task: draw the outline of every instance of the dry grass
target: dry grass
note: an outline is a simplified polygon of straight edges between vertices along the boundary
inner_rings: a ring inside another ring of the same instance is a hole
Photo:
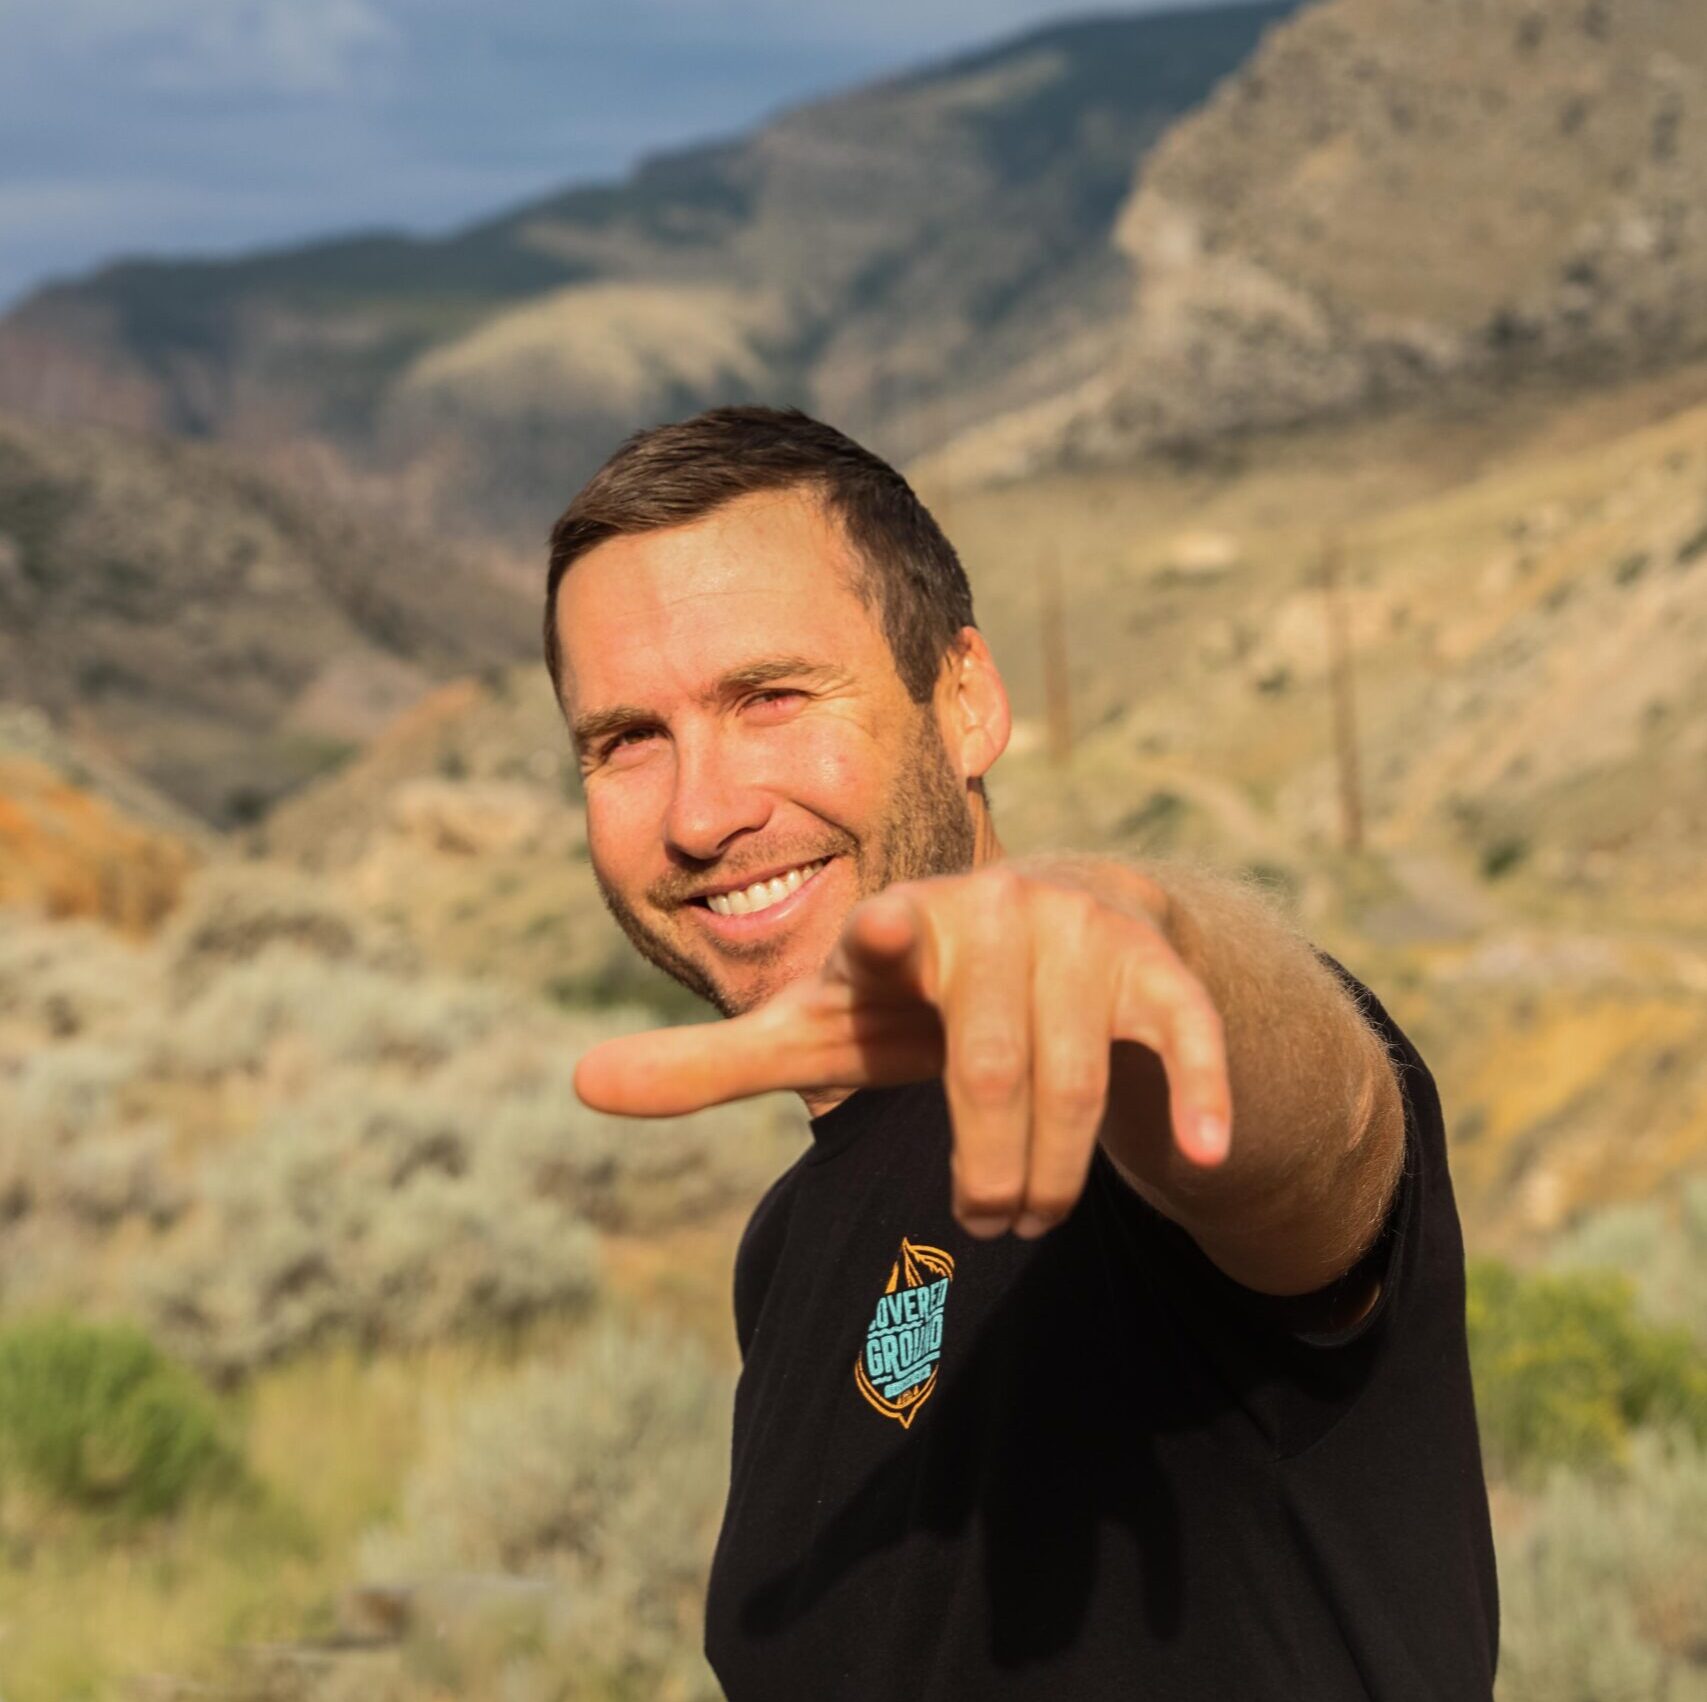
[[[360,1541],[398,1512],[428,1417],[500,1388],[533,1356],[560,1354],[573,1330],[549,1319],[530,1330],[498,1340],[459,1339],[372,1358],[340,1346],[258,1374],[228,1406],[246,1441],[247,1465],[264,1492],[256,1502],[209,1503],[117,1542],[92,1521],[45,1508],[28,1531],[12,1531],[0,1557],[0,1692],[11,1702],[77,1702],[127,1694],[130,1681],[153,1674],[224,1679],[227,1651],[235,1645],[289,1642],[331,1629],[335,1596],[354,1574]]]

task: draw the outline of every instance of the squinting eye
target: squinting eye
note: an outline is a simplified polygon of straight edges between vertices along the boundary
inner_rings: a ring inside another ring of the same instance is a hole
[[[761,707],[781,703],[800,698],[803,694],[799,690],[792,688],[774,688],[756,693],[748,700],[750,705]]]
[[[601,759],[608,760],[616,756],[622,751],[635,748],[657,737],[655,728],[636,727],[624,730],[606,742],[600,751]]]

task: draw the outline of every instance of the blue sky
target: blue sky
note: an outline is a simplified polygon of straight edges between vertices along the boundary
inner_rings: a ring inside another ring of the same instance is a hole
[[[0,0],[0,308],[48,277],[74,275],[120,253],[225,253],[357,227],[437,231],[569,182],[614,178],[645,151],[744,127],[775,108],[1043,22],[1112,9],[1089,0],[850,0],[831,6],[807,0],[212,0]],[[1161,9],[1141,0],[1120,10]]]

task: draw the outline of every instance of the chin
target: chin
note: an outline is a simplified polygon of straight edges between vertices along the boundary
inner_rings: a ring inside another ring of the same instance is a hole
[[[780,963],[739,977],[736,985],[718,981],[708,973],[707,978],[718,987],[713,1002],[726,1017],[740,1015],[761,1007],[794,983],[811,977],[821,968],[823,959],[811,960],[804,958],[796,963]]]

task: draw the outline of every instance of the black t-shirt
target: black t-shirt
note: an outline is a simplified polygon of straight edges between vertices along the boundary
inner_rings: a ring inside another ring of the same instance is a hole
[[[737,1254],[734,1303],[743,1367],[736,1395],[731,1486],[707,1602],[706,1650],[731,1702],[936,1702],[952,1698],[1140,1699],[1155,1702],[1488,1702],[1498,1641],[1495,1569],[1466,1352],[1462,1246],[1435,1083],[1421,1058],[1368,989],[1323,953],[1403,1060],[1406,1170],[1372,1259],[1385,1278],[1373,1310],[1332,1338],[1291,1330],[1273,1301],[1226,1278],[1186,1233],[1129,1189],[1100,1151],[1074,1214],[1039,1240],[970,1238],[950,1215],[948,1114],[940,1082],[859,1092],[812,1123],[813,1143],[756,1207]]]

